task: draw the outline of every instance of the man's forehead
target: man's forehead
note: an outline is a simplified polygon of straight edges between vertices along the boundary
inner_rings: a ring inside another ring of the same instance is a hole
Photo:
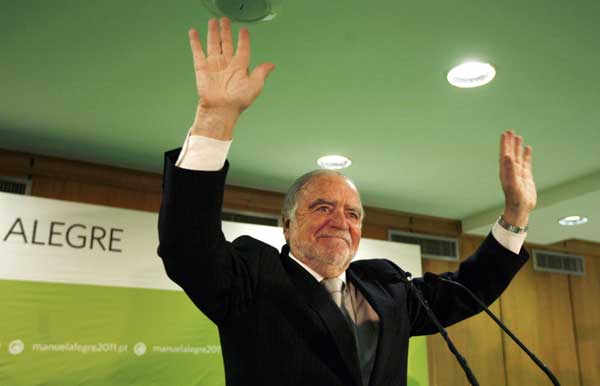
[[[324,174],[315,176],[309,180],[303,188],[303,190],[318,190],[323,189],[327,190],[332,187],[339,188],[349,188],[357,192],[357,189],[353,183],[349,179],[342,175],[332,174]]]
[[[320,175],[313,178],[301,189],[301,198],[312,201],[319,199],[331,201],[347,200],[350,199],[360,204],[360,198],[357,190],[353,183],[342,175]]]

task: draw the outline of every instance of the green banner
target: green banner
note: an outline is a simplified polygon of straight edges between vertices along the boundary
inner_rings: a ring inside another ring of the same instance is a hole
[[[0,280],[0,303],[3,309],[0,321],[0,386],[64,386],[75,385],[98,386],[159,386],[224,385],[224,374],[217,329],[203,314],[196,309],[183,292],[175,291]]]

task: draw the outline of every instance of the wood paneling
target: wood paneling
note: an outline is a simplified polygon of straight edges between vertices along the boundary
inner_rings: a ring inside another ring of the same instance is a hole
[[[100,165],[82,162],[77,162],[48,157],[35,157],[32,170],[33,175],[64,179],[109,187],[125,188],[142,191],[156,193],[161,191],[161,178],[158,174]]]
[[[468,362],[470,367],[481,385],[487,385],[502,386],[506,385],[501,331],[496,325],[484,312],[448,328],[448,333],[458,349]],[[442,386],[467,385],[467,380],[462,369],[440,335],[436,334],[427,338],[430,384]],[[438,273],[458,270],[458,263],[447,262],[437,260],[423,259],[423,270]],[[484,238],[465,236],[459,239],[461,261],[474,253]],[[496,301],[489,309],[500,318],[499,301]]]
[[[362,229],[362,237],[367,238],[378,239],[383,240],[387,240],[388,236],[388,228],[384,226],[380,225],[372,224],[365,222]]]
[[[581,255],[590,256],[600,257],[600,244],[593,242],[575,239],[571,239],[552,244],[550,247],[554,250],[560,251],[568,253]]]
[[[78,161],[74,161],[51,157],[8,151],[0,149],[0,173],[16,173],[28,175],[35,177],[47,177],[86,183],[100,186],[124,188],[147,192],[161,192],[161,178],[159,174],[101,165]]]
[[[224,197],[224,207],[237,210],[257,213],[261,213],[279,216],[282,208],[284,196],[282,193],[268,192],[255,189],[245,188],[227,185]]]
[[[365,207],[366,216],[365,223],[386,227],[386,228],[418,233],[444,236],[455,237],[461,234],[461,225],[460,221],[449,219],[428,216],[418,215],[385,209],[370,207]]]
[[[122,208],[139,210],[157,212],[160,206],[161,195],[157,192],[150,192],[102,185],[102,184],[82,182],[42,176],[37,176],[33,178],[32,189],[32,195],[34,196],[78,202]]]
[[[31,166],[33,161],[33,157],[29,155],[24,153],[16,152],[5,150],[0,149],[0,175],[6,175],[20,177],[25,177],[31,174]]]
[[[577,342],[578,356],[580,366],[581,386],[595,386],[600,385],[600,269],[600,257],[587,255],[585,263],[585,277],[572,276],[569,278],[571,287],[571,299],[574,313],[575,333]]]
[[[546,364],[559,380],[562,385],[580,385],[579,368],[573,320],[573,311],[571,306],[568,276],[564,275],[536,272],[533,269],[533,264],[531,260],[521,270],[501,298],[501,306],[503,321],[542,362]],[[551,384],[542,372],[518,346],[512,342],[508,336],[503,336],[507,377],[507,386],[538,385]]]
[[[585,259],[585,276],[569,276],[573,314],[575,336],[577,343],[577,350],[579,365],[579,370],[582,386],[600,385],[600,305],[600,249],[600,244],[583,240],[571,239],[554,244],[551,249],[573,254],[583,255]]]

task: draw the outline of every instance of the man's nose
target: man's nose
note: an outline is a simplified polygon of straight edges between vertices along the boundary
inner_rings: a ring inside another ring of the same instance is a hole
[[[333,226],[337,228],[345,230],[349,229],[349,228],[345,214],[343,210],[334,210],[331,214],[330,218],[331,220],[331,226]]]

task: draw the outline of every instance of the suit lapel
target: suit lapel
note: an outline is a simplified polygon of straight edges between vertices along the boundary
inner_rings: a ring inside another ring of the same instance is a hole
[[[360,366],[354,336],[346,320],[340,310],[331,298],[328,292],[303,268],[291,259],[288,255],[289,249],[286,244],[282,249],[281,259],[284,266],[296,288],[298,294],[306,301],[307,305],[317,313],[329,332],[335,343],[339,353],[343,360],[356,385],[362,385],[360,370]]]
[[[386,364],[388,359],[391,355],[394,342],[394,337],[398,322],[395,313],[397,308],[393,298],[389,295],[377,281],[370,281],[364,280],[352,270],[352,265],[346,272],[348,278],[361,293],[379,316],[379,333],[375,360],[369,383],[371,385],[376,385],[384,383],[380,378],[385,374]]]

